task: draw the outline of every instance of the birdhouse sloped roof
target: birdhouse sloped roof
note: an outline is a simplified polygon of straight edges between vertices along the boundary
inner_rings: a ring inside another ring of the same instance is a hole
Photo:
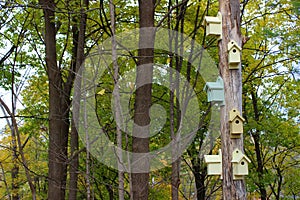
[[[233,155],[232,161],[230,162],[234,163],[238,163],[243,159],[244,159],[249,163],[252,161],[238,149],[235,149]]]
[[[205,92],[206,91],[209,89],[223,89],[224,87],[223,81],[221,77],[218,77],[217,81],[215,82],[207,82],[204,88]]]
[[[222,162],[222,155],[221,150],[219,150],[219,154],[217,155],[204,155],[204,161],[207,163],[218,163]]]
[[[240,51],[243,49],[235,42],[237,41],[231,40],[228,44],[228,51],[229,51],[234,47],[235,47]]]
[[[238,118],[244,122],[245,120],[240,114],[238,110],[234,109],[231,111],[230,110],[229,119],[230,123],[231,122],[235,120],[237,118]]]
[[[208,23],[221,23],[222,21],[222,16],[220,12],[219,11],[216,17],[210,16],[205,16],[203,23],[203,25],[206,25]]]

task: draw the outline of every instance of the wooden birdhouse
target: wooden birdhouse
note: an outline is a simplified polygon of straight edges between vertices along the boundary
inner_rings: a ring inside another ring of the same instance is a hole
[[[206,164],[207,162],[207,174],[210,175],[222,175],[222,153],[220,149],[219,151],[219,155],[204,155],[204,160]]]
[[[206,36],[212,35],[213,36],[217,36],[219,40],[222,39],[222,16],[220,12],[219,11],[216,17],[209,16],[205,16],[203,23],[206,29]]]
[[[208,100],[208,102],[212,102],[221,103],[219,104],[224,105],[224,85],[223,81],[221,77],[218,77],[217,81],[215,82],[207,82],[204,88],[204,91],[206,91]]]
[[[229,114],[229,120],[230,130],[231,138],[240,138],[242,133],[243,133],[243,123],[245,120],[240,114],[238,110],[236,109],[232,109]]]
[[[239,180],[243,179],[243,177],[249,173],[248,170],[248,165],[251,161],[250,160],[247,156],[243,154],[241,150],[237,149],[236,148],[233,152],[232,157],[232,162],[231,160],[233,171],[233,179],[235,180]]]
[[[239,69],[239,65],[241,61],[241,54],[242,48],[233,40],[231,40],[228,44],[228,55],[229,69]]]

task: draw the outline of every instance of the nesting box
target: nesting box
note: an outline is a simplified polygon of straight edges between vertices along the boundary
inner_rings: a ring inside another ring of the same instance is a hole
[[[216,36],[219,38],[217,39],[222,39],[222,16],[220,12],[219,11],[216,17],[209,16],[205,16],[203,23],[206,29],[206,35],[209,36],[209,35]]]
[[[243,154],[241,150],[237,149],[236,148],[233,152],[232,157],[232,162],[231,160],[233,171],[233,179],[235,180],[239,180],[243,179],[243,176],[248,175],[248,165],[251,161],[250,160],[247,156]]]
[[[240,137],[243,132],[243,123],[245,120],[240,114],[238,110],[236,109],[232,109],[229,114],[229,120],[230,130],[231,138],[240,138]]]
[[[241,54],[242,48],[233,40],[231,40],[228,44],[228,55],[229,69],[239,69],[239,65],[241,61]]]
[[[220,149],[219,151],[219,155],[204,155],[204,160],[206,164],[207,162],[207,175],[222,175],[222,153]]]
[[[207,82],[204,88],[204,90],[207,94],[207,96],[208,102],[212,102],[221,103],[221,105],[224,105],[224,85],[223,81],[221,77],[218,77],[217,81],[215,82]]]

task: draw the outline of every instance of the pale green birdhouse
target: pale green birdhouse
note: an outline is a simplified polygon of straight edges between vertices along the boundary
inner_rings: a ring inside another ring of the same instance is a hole
[[[204,155],[204,160],[206,164],[207,162],[207,175],[222,175],[222,153],[220,149],[219,151],[219,155]]]
[[[221,77],[218,77],[217,81],[215,82],[207,82],[204,88],[204,90],[207,94],[207,96],[208,102],[212,102],[221,103],[219,104],[224,105],[224,85],[223,81]]]
[[[242,48],[233,40],[231,40],[228,44],[228,55],[229,69],[239,69],[239,65],[241,61],[241,54]]]
[[[218,39],[222,39],[222,16],[220,12],[219,11],[216,17],[209,16],[205,16],[203,23],[206,29],[206,36],[210,36],[210,35],[219,37],[218,38]]]
[[[241,150],[237,149],[236,148],[233,152],[232,157],[232,162],[231,160],[233,172],[233,179],[235,180],[239,180],[243,179],[245,175],[248,175],[248,165],[251,161],[250,160],[247,156],[243,154]]]
[[[232,109],[229,114],[229,118],[230,132],[231,138],[240,138],[242,133],[243,133],[243,123],[245,120],[240,114],[238,110],[236,109]]]

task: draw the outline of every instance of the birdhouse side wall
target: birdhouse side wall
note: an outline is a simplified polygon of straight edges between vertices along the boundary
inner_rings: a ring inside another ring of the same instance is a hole
[[[208,175],[221,175],[222,171],[222,166],[221,162],[219,163],[209,163],[207,167],[207,171]]]
[[[206,34],[209,35],[221,35],[222,31],[221,23],[211,22],[207,25]]]
[[[224,101],[224,91],[222,90],[211,90],[211,101]]]

